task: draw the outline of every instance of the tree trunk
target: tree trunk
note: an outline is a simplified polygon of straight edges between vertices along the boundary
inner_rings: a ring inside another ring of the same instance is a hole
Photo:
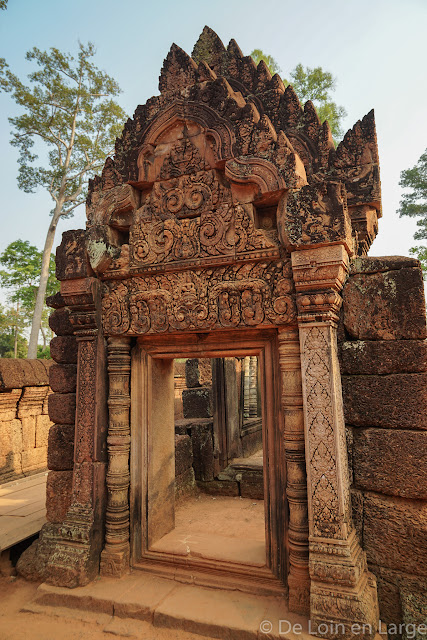
[[[18,322],[19,306],[19,302],[17,302],[16,318],[15,327],[14,346],[14,357],[16,360],[17,356],[17,352],[18,336]]]
[[[43,342],[43,348],[45,349],[47,345],[46,332],[41,324],[40,326],[40,330],[42,334]]]
[[[56,230],[63,204],[58,202],[55,208],[55,211],[47,233],[45,244],[43,251],[40,281],[37,293],[34,313],[32,321],[30,339],[28,349],[27,359],[37,359],[37,354],[38,338],[41,322],[49,273],[50,257],[53,245]]]

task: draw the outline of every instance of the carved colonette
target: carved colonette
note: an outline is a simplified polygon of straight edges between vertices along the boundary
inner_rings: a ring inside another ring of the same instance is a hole
[[[289,607],[291,611],[306,613],[310,612],[310,590],[308,532],[307,483],[305,459],[304,423],[300,351],[298,330],[292,326],[279,329],[278,336],[279,362],[281,377],[281,399],[284,416],[284,445],[287,464],[286,495],[289,506],[289,524],[288,535],[289,569],[288,581],[289,593]]]
[[[108,401],[109,415],[109,422],[107,442],[108,450],[108,469],[106,479],[108,494],[106,517],[105,545],[101,557],[101,573],[105,575],[112,575],[119,576],[128,570],[130,549],[129,528],[130,517],[129,510],[129,492],[130,478],[129,465],[130,443],[130,338],[126,337],[120,338],[109,337],[108,342],[108,359],[109,393]]]

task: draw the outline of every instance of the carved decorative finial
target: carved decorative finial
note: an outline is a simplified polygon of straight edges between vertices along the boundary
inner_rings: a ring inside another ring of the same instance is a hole
[[[283,115],[283,121],[286,127],[296,127],[298,123],[303,112],[300,102],[292,86],[288,85],[283,96],[282,108],[284,112]]]
[[[191,86],[197,82],[197,66],[193,59],[184,51],[180,47],[173,43],[169,52],[164,62],[159,79],[159,89],[162,94],[177,90]]]
[[[317,131],[321,126],[321,122],[316,110],[311,100],[310,100],[305,103],[304,108],[304,120],[306,125],[315,127]]]
[[[197,63],[204,61],[218,74],[221,69],[224,55],[226,51],[224,45],[218,35],[209,27],[205,26],[200,36],[193,49],[192,56],[193,60]]]
[[[267,88],[272,77],[270,72],[264,60],[261,60],[258,65],[257,69],[256,88],[257,92],[261,92]]]
[[[375,163],[379,163],[376,131],[374,113],[373,109],[361,120],[357,121],[353,128],[348,131],[336,151],[334,162],[335,167],[341,167],[356,166]]]
[[[236,58],[243,58],[243,54],[240,48],[237,43],[234,39],[231,39],[227,47],[227,52],[229,56],[232,56]]]
[[[268,87],[269,90],[277,90],[284,94],[285,90],[285,86],[279,74],[275,73],[272,77]]]

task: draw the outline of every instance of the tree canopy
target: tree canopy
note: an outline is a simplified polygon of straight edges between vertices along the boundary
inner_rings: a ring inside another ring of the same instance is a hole
[[[278,75],[281,71],[281,68],[272,55],[266,54],[260,49],[254,49],[250,54],[256,63],[258,65],[261,60],[265,62],[271,73],[273,75],[277,73]]]
[[[414,235],[414,240],[427,240],[427,148],[413,168],[402,170],[399,185],[408,191],[402,195],[398,210],[400,217],[405,216],[420,218],[417,221],[418,230]],[[421,245],[410,249],[410,253],[420,260],[424,273],[424,277],[427,277],[427,246]]]
[[[117,82],[94,65],[92,59],[95,54],[93,43],[80,44],[76,57],[52,47],[49,51],[42,51],[35,47],[26,54],[27,61],[35,63],[36,69],[29,74],[30,85],[23,84],[4,61],[0,65],[0,88],[10,93],[18,106],[22,108],[22,114],[9,119],[12,129],[11,144],[19,150],[18,187],[29,194],[39,187],[46,189],[54,202],[42,258],[41,274],[32,327],[28,354],[28,358],[36,358],[38,335],[49,273],[49,261],[57,225],[60,219],[71,216],[76,208],[85,201],[88,179],[101,169],[107,156],[113,153],[115,139],[120,134],[125,117],[124,110],[112,99],[121,92]],[[37,164],[38,150],[44,147],[47,152],[47,160]]]
[[[297,64],[295,68],[289,73],[289,80],[283,77],[281,78],[286,86],[291,83],[302,104],[311,99],[315,107],[322,123],[327,120],[330,126],[334,139],[337,140],[342,137],[343,133],[341,126],[341,121],[346,115],[346,110],[341,106],[336,104],[332,99],[331,93],[335,90],[336,84],[336,80],[330,72],[325,71],[320,67],[311,68],[305,67],[301,64]],[[265,54],[261,49],[255,49],[250,54],[257,64],[262,60],[266,63],[272,75],[281,71],[277,62],[271,55]]]
[[[24,325],[19,310],[11,308],[6,308],[0,305],[0,358],[11,358],[15,357],[22,358],[26,358],[27,346],[27,342],[20,332]]]
[[[42,260],[42,253],[34,245],[30,245],[29,241],[23,241],[18,239],[8,245],[0,256],[0,264],[3,268],[0,272],[0,283],[8,292],[8,302],[14,305],[13,325],[18,333],[22,333],[24,327],[31,325],[34,313]],[[55,277],[55,258],[52,253],[50,257],[49,272],[46,294],[53,295],[59,288],[59,284]],[[40,325],[44,341],[44,346],[47,346],[46,336],[49,331],[48,322],[48,308],[44,304]]]

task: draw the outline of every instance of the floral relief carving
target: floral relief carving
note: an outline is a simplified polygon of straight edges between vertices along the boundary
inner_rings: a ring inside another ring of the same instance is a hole
[[[103,320],[105,334],[118,335],[128,332],[135,335],[151,333],[210,329],[216,327],[258,326],[286,324],[295,321],[296,313],[292,284],[287,277],[289,266],[287,262],[271,262],[224,267],[215,269],[187,271],[132,278],[121,282],[106,282],[103,288]]]
[[[223,187],[217,179],[214,170],[198,172],[192,175],[187,175],[165,181],[155,182],[150,199],[150,205],[153,212],[161,217],[174,216],[178,219],[182,218],[200,216],[203,211],[209,211],[220,202],[230,200],[228,190]]]
[[[305,365],[305,376],[307,388],[307,398],[306,405],[309,437],[308,444],[311,474],[311,486],[313,517],[313,535],[321,537],[340,538],[341,531],[340,526],[335,454],[333,405],[330,389],[330,379],[331,373],[328,360],[329,346],[324,334],[326,327],[311,327],[308,331],[304,341],[304,353],[309,355]]]

